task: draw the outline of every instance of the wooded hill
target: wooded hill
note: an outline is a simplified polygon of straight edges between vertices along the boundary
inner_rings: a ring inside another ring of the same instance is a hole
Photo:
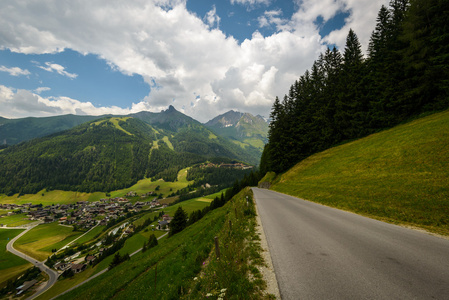
[[[389,7],[382,6],[378,14],[377,23],[370,40],[367,57],[364,58],[356,33],[350,29],[343,54],[335,49],[329,49],[316,60],[312,67],[292,85],[288,93],[282,100],[276,99],[272,108],[269,135],[269,141],[264,150],[260,163],[261,172],[272,171],[279,173],[286,171],[298,162],[311,155],[346,141],[359,138],[391,127],[425,113],[446,109],[449,105],[449,30],[448,26],[449,12],[449,2],[441,0],[391,0]]]
[[[44,136],[69,129],[86,122],[102,118],[98,116],[88,116],[66,115],[47,117],[38,118],[32,117],[16,119],[9,119],[0,117],[0,145],[12,145],[35,138]]]
[[[129,186],[146,177],[162,178],[167,181],[175,181],[180,169],[217,157],[222,157],[222,161],[228,163],[235,160],[253,163],[257,161],[246,153],[244,149],[221,137],[215,135],[201,124],[171,108],[164,112],[166,118],[161,118],[152,125],[136,118],[126,117],[121,118],[113,117],[85,123],[69,130],[9,147],[0,152],[0,193],[10,194],[21,193],[35,193],[45,189],[55,189],[90,192],[99,191],[110,191]]]

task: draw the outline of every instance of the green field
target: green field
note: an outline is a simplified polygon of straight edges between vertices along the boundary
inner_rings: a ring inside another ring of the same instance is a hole
[[[7,216],[7,211],[0,211],[1,216],[0,220],[0,224],[6,225],[8,227],[14,227],[23,225],[28,224],[34,222],[27,219],[29,218],[24,214],[14,214],[10,216]]]
[[[127,192],[132,191],[136,192],[140,194],[146,193],[150,191],[155,191],[158,186],[159,186],[158,194],[161,193],[166,196],[176,191],[186,187],[193,182],[191,180],[190,182],[186,180],[187,174],[187,169],[179,170],[178,177],[178,181],[174,182],[166,182],[162,180],[152,181],[149,179],[145,179],[141,180],[136,184],[128,188],[121,190],[116,191],[111,193],[111,197],[121,197],[125,196]]]
[[[82,244],[94,239],[96,237],[94,236],[100,235],[106,226],[97,226],[91,230],[84,235],[80,238],[73,243],[79,244]]]
[[[55,204],[55,203],[64,204],[74,203],[78,201],[89,201],[91,202],[98,201],[102,198],[107,198],[105,193],[101,192],[89,193],[83,193],[68,191],[62,191],[58,190],[50,191],[43,190],[36,194],[28,194],[20,196],[18,194],[11,196],[7,196],[3,194],[0,195],[0,203],[5,204],[21,204],[28,203],[48,205]],[[166,196],[181,189],[186,187],[194,181],[186,181],[187,169],[182,169],[178,175],[178,181],[174,182],[164,182],[163,180],[153,181],[152,183],[151,179],[143,179],[139,181],[131,187],[111,192],[111,197],[124,197],[130,190],[141,194],[153,191],[159,186],[158,194],[161,193]]]
[[[58,249],[64,246],[83,233],[78,232],[74,232],[71,227],[62,226],[57,223],[49,223],[37,226],[29,231],[29,232],[17,240],[14,245],[16,249],[40,261],[45,260],[48,256],[52,254],[51,249]]]
[[[25,260],[7,251],[6,250],[6,246],[9,241],[22,232],[22,230],[18,229],[0,229],[0,288],[10,279],[14,278],[25,270],[32,266],[31,264]]]
[[[7,196],[3,194],[0,195],[0,203],[7,204],[21,204],[28,203],[48,205],[55,204],[55,203],[64,204],[74,203],[78,201],[97,201],[102,198],[105,198],[105,193],[98,192],[94,193],[83,193],[68,191],[62,191],[58,190],[50,191],[43,190],[36,194],[28,194],[20,196],[20,198],[18,194],[11,196]]]
[[[441,112],[359,140],[342,145],[314,155],[301,162],[284,174],[275,178],[272,189],[281,192],[342,209],[351,211],[386,221],[420,227],[449,236],[449,111]]]

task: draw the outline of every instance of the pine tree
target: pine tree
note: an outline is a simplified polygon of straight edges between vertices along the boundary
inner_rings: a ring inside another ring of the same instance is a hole
[[[363,135],[360,131],[366,122],[366,116],[365,109],[367,105],[367,100],[362,83],[364,72],[363,56],[360,43],[357,36],[351,28],[346,39],[346,44],[343,59],[342,72],[339,79],[340,79],[339,95],[336,104],[336,112],[335,117],[336,125],[341,135],[342,139],[352,139]]]
[[[449,3],[446,1],[432,0],[413,0],[410,5],[407,16],[404,23],[404,30],[401,39],[407,43],[407,47],[402,50],[404,64],[406,67],[409,94],[413,101],[416,110],[420,111],[425,106],[424,110],[441,109],[448,107],[448,101],[449,71],[447,66],[449,65],[449,26],[446,24],[449,17]]]
[[[183,210],[181,206],[179,206],[175,213],[175,214],[169,225],[170,227],[170,231],[169,236],[171,236],[183,230],[187,225],[187,213]]]
[[[116,252],[116,253],[113,258],[113,259],[110,264],[109,267],[109,269],[111,269],[118,265],[122,262],[122,258],[119,252]]]

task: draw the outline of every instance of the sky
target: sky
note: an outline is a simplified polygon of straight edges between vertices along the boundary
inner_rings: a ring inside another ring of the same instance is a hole
[[[126,114],[142,111],[160,112],[170,105],[203,123],[218,115],[233,110],[268,117],[276,96],[283,97],[295,80],[299,78],[328,47],[336,47],[342,52],[350,27],[355,31],[365,52],[381,5],[389,5],[387,0],[125,0],[3,0],[0,12],[0,116],[7,118],[42,117],[69,114],[85,115]]]

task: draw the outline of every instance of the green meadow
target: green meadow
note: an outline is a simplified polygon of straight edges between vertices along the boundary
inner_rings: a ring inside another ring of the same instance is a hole
[[[0,220],[0,224],[6,225],[8,227],[14,227],[23,225],[28,224],[34,222],[27,219],[29,218],[24,214],[15,214],[8,216],[7,215],[7,211],[1,211],[0,209],[0,216],[1,216]]]
[[[12,196],[7,196],[4,194],[0,194],[0,203],[5,204],[23,204],[28,203],[48,205],[59,203],[60,204],[67,204],[74,203],[78,201],[89,201],[91,202],[98,201],[102,198],[107,198],[106,194],[102,192],[88,193],[84,193],[69,191],[54,190],[50,191],[43,190],[36,194],[28,194],[20,196],[16,194]],[[178,172],[178,181],[174,182],[166,182],[162,180],[152,181],[149,179],[142,179],[132,186],[127,188],[111,192],[111,197],[124,197],[128,192],[133,191],[139,194],[143,194],[154,190],[157,194],[161,193],[166,196],[181,189],[194,182],[186,180],[187,174],[187,169],[184,169]],[[159,191],[155,191],[157,187]]]
[[[0,229],[0,289],[10,279],[14,278],[24,271],[32,266],[29,262],[13,254],[6,250],[7,243],[23,231],[20,229]]]
[[[274,178],[272,174],[261,181],[273,181],[272,189],[284,193],[390,222],[419,227],[449,236],[449,110],[419,119],[373,135],[328,150],[314,155],[304,160],[285,173]]]
[[[72,227],[62,226],[57,223],[50,223],[46,224],[42,224],[33,228],[15,242],[14,247],[18,250],[40,261],[42,261],[52,254],[52,249],[58,249],[64,246],[82,234],[81,232],[73,232]]]
[[[140,181],[134,185],[128,188],[121,190],[111,192],[111,197],[122,197],[126,195],[129,191],[133,191],[139,194],[143,194],[154,190],[157,194],[161,193],[166,196],[181,189],[186,187],[194,181],[187,181],[187,169],[179,170],[178,176],[178,180],[175,182],[166,182],[161,179],[156,181],[151,181],[151,179],[144,179]],[[156,187],[158,189],[156,192]]]
[[[103,231],[106,226],[96,226],[96,227],[89,231],[81,237],[74,242],[74,243],[78,244],[82,244],[90,241],[94,239],[97,235],[99,236]]]
[[[18,194],[11,196],[7,196],[3,194],[0,195],[0,203],[9,204],[21,204],[28,203],[48,205],[55,204],[55,203],[64,204],[74,203],[78,201],[96,201],[100,199],[105,197],[105,193],[98,192],[94,193],[84,193],[68,191],[63,191],[59,190],[49,191],[43,190],[36,194],[27,194],[20,196]]]

